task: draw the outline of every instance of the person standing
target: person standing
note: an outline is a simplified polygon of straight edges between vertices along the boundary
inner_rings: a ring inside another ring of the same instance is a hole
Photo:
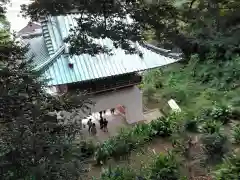
[[[89,134],[90,134],[93,123],[92,124],[92,119],[89,119],[87,123],[88,127],[88,130]]]
[[[91,134],[94,136],[96,136],[97,132],[96,125],[94,122],[92,125],[91,132]]]
[[[102,111],[99,112],[100,118],[102,117]]]
[[[107,122],[106,118],[104,118],[103,123],[103,130],[104,132],[108,132],[108,127],[107,129],[108,121]]]
[[[100,117],[99,124],[100,122],[100,129],[103,129],[103,126],[104,122],[103,117]]]

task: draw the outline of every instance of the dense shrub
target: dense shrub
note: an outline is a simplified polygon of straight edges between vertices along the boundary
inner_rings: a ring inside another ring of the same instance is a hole
[[[155,120],[153,120],[150,124],[151,129],[153,129],[155,131],[156,135],[163,137],[167,137],[171,135],[173,130],[173,122],[171,118],[170,117],[168,118],[160,117],[162,118],[159,118]]]
[[[233,139],[235,143],[240,144],[240,125],[236,125],[233,129],[232,133]]]
[[[81,153],[83,156],[83,157],[87,158],[92,156],[94,153],[96,148],[93,142],[91,141],[82,141],[80,145]]]
[[[151,85],[145,85],[143,89],[143,95],[147,100],[148,101],[152,100],[156,91],[156,89]]]
[[[214,134],[215,133],[219,133],[222,125],[221,123],[214,120],[207,120],[204,122],[203,123],[201,127],[201,131],[204,133]]]
[[[224,159],[224,161],[220,167],[215,171],[213,177],[214,175],[214,180],[239,180],[240,176],[240,156],[238,155],[231,155],[231,156]]]
[[[129,155],[130,152],[134,149],[138,148],[138,147],[143,145],[147,142],[158,136],[162,137],[166,137],[170,136],[176,127],[177,115],[173,114],[166,118],[162,117],[152,121],[150,124],[138,124],[134,127],[130,129],[122,129],[120,133],[116,136],[112,137],[99,146],[96,151],[95,156],[97,163],[97,164],[101,164],[105,163],[108,158],[112,157],[117,160],[122,157]]]
[[[190,132],[197,132],[198,130],[198,120],[195,118],[191,119],[186,119],[185,123],[184,124],[186,130]]]
[[[184,105],[182,104],[186,103],[188,97],[186,92],[185,89],[181,90],[183,89],[178,89],[172,88],[174,89],[169,89],[164,92],[163,91],[162,97],[163,95],[163,98],[170,100],[170,99],[174,99],[176,102],[177,103],[181,105]]]
[[[179,171],[180,164],[175,157],[172,152],[169,152],[167,155],[163,154],[159,154],[155,159],[153,163],[151,164],[150,168],[150,172],[149,179],[154,180],[178,180],[180,177],[180,169]]]
[[[180,179],[180,169],[179,171],[180,164],[177,160],[173,153],[169,152],[168,154],[161,154],[154,156],[154,157],[153,161],[149,164],[145,164],[148,166],[147,167],[136,170],[130,166],[123,166],[125,167],[120,166],[113,168],[110,167],[104,170],[103,171],[101,175],[100,180],[176,180]]]
[[[212,119],[221,121],[224,124],[226,124],[230,122],[230,118],[232,117],[232,109],[228,106],[220,105],[222,106],[218,105],[214,107],[213,107],[210,112],[209,115],[210,117],[208,118],[212,118]]]
[[[239,106],[238,108],[234,108],[232,111],[232,113],[231,118],[235,120],[240,120],[240,111]]]
[[[109,167],[108,169],[104,169],[101,175],[100,180],[135,180],[135,179],[137,180],[138,175],[137,174],[132,168],[128,166],[126,167],[121,167],[120,166],[113,168]]]
[[[202,146],[204,154],[206,155],[206,162],[209,163],[215,163],[221,161],[223,157],[230,149],[229,144],[230,146],[227,136],[217,133],[213,133],[215,134],[207,134],[203,135],[201,139],[203,146]]]

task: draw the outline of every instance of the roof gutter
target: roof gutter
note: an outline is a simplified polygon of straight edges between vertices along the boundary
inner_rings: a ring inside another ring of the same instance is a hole
[[[53,62],[51,61],[53,61],[58,57],[61,55],[65,48],[65,45],[63,45],[49,58],[48,59],[48,60],[42,64],[38,66],[33,69],[35,71],[40,71],[46,67],[51,63]]]

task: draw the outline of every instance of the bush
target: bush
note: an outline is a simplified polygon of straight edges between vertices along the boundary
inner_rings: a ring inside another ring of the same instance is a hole
[[[151,121],[150,125],[151,127],[154,131],[156,135],[163,137],[167,137],[171,135],[173,130],[173,126],[172,122],[173,123],[171,118],[159,117],[161,118],[159,118],[155,120]]]
[[[181,105],[186,104],[187,100],[188,97],[186,92],[185,89],[181,90],[182,89],[176,89],[172,88],[174,89],[169,89],[164,92],[163,92],[162,96],[163,94],[163,98],[170,100],[170,99],[174,99],[176,102],[176,103]]]
[[[143,145],[147,142],[149,142],[153,138],[158,136],[163,137],[167,137],[171,135],[176,127],[176,118],[178,117],[173,114],[166,118],[162,117],[152,121],[150,124],[138,124],[134,127],[130,129],[122,129],[120,133],[116,136],[112,137],[99,146],[96,151],[95,156],[97,163],[98,164],[102,164],[106,162],[108,158],[112,157],[117,160],[122,157],[125,156],[129,155],[130,152],[134,149],[138,148],[138,147]]]
[[[224,159],[224,161],[220,167],[215,171],[213,176],[215,180],[238,180],[240,176],[240,156],[238,155],[231,155],[231,156]]]
[[[103,170],[102,174],[101,175],[100,180],[135,180],[137,176],[137,174],[132,168],[128,166],[126,167],[121,167],[119,166],[115,168],[114,169],[110,167],[107,169]]]
[[[214,120],[209,120],[205,121],[202,125],[201,130],[203,133],[215,134],[213,133],[219,133],[221,128],[222,124]]]
[[[153,99],[155,92],[156,94],[156,90],[153,86],[149,85],[146,85],[143,90],[143,96],[146,97],[147,101],[149,101]]]
[[[240,109],[238,108],[236,108],[232,110],[232,113],[231,118],[235,120],[240,120]]]
[[[110,156],[111,154],[111,150],[113,147],[111,143],[109,142],[111,141],[105,141],[105,142],[97,147],[95,153],[95,159],[97,163],[98,164],[102,164],[106,163],[106,162]]]
[[[160,154],[155,157],[153,161],[148,166],[147,164],[147,168],[140,168],[142,169],[136,171],[135,169],[130,166],[126,166],[122,167],[118,166],[119,167],[113,168],[109,167],[108,169],[103,170],[103,171],[101,175],[100,180],[176,180],[180,179],[180,169],[179,171],[180,164],[177,160],[175,156],[171,152],[166,155],[164,154]]]
[[[159,154],[154,161],[150,167],[150,172],[149,179],[154,180],[178,180],[180,177],[180,169],[179,171],[180,164],[175,157],[172,152],[171,152],[166,155],[164,154]]]
[[[227,136],[219,134],[220,133],[215,133],[213,134],[206,134],[201,138],[203,146],[202,146],[204,154],[206,155],[206,162],[209,163],[213,163],[221,161],[224,155],[230,150],[229,145],[230,145],[228,140]]]
[[[92,156],[94,153],[96,148],[93,142],[91,141],[82,141],[80,145],[81,151],[81,155],[82,153],[83,157],[87,158]]]
[[[192,132],[197,132],[198,130],[198,120],[195,118],[191,119],[187,119],[185,122],[184,126],[187,131]]]
[[[232,135],[235,143],[240,144],[240,125],[239,124],[237,125],[233,128]]]
[[[224,124],[226,124],[230,122],[230,118],[232,117],[232,109],[228,106],[220,105],[222,106],[216,106],[211,110],[210,114],[209,114],[212,119],[221,121]]]

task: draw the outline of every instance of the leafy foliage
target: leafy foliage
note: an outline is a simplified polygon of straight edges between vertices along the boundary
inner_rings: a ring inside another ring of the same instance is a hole
[[[78,151],[78,153],[81,152],[81,156],[83,159],[88,158],[93,156],[96,149],[96,148],[95,144],[91,141],[82,141],[80,144],[79,148],[81,149]]]
[[[232,115],[232,109],[230,107],[226,106],[216,106],[211,109],[213,110],[210,110],[209,114],[209,118],[214,118],[212,119],[217,120],[223,123],[224,124],[230,123],[229,122]]]
[[[216,1],[199,0],[178,2],[169,0],[165,1],[156,1],[159,3],[149,3],[149,1],[135,0],[121,1],[115,1],[103,0],[99,1],[93,0],[89,1],[79,0],[73,0],[66,2],[59,0],[53,0],[46,2],[42,0],[37,2],[33,1],[30,5],[23,5],[22,9],[25,15],[31,17],[31,19],[36,20],[49,14],[53,15],[66,14],[73,10],[80,12],[80,16],[78,19],[78,26],[72,30],[72,34],[68,39],[72,45],[72,51],[77,54],[86,52],[89,48],[94,49],[93,53],[105,52],[109,50],[104,47],[96,44],[92,41],[92,38],[103,38],[107,37],[113,40],[116,47],[120,47],[132,53],[137,51],[130,45],[129,40],[134,42],[141,41],[144,36],[146,31],[152,30],[157,40],[165,47],[179,47],[187,58],[194,54],[198,54],[203,61],[212,48],[216,51],[216,57],[229,57],[228,55],[232,53],[239,53],[239,37],[238,39],[239,31],[238,27],[239,19],[239,1],[228,1],[224,0]],[[126,21],[126,16],[132,17],[131,24]]]
[[[235,143],[240,144],[240,125],[235,125],[237,126],[233,127],[232,133],[233,139]]]
[[[210,134],[219,133],[221,128],[222,124],[216,121],[212,120],[205,120],[207,121],[203,122],[201,129],[203,133],[208,133]]]
[[[234,154],[230,156],[225,158],[223,163],[222,164],[214,173],[214,180],[222,180],[235,179],[239,179],[240,175],[240,159],[239,155],[235,154]]]
[[[97,164],[102,164],[106,162],[108,158],[113,157],[116,159],[129,155],[133,149],[135,149],[145,144],[153,138],[156,137],[167,137],[171,135],[176,127],[176,120],[174,116],[173,115],[166,118],[162,117],[152,121],[150,124],[138,124],[134,127],[130,129],[122,129],[120,133],[116,136],[114,136],[107,140],[96,149],[95,157],[97,162]]]
[[[128,166],[126,167],[121,167],[119,166],[115,168],[114,169],[110,167],[110,168],[104,170],[102,174],[101,175],[100,180],[120,180],[124,179],[129,180],[136,179],[137,176],[138,178],[137,172],[136,174],[135,170]]]
[[[185,125],[186,130],[190,132],[198,132],[198,123],[199,123],[197,119],[193,118],[195,119],[190,119],[186,120]]]
[[[183,117],[182,115],[182,117],[184,129],[185,130],[189,132],[198,132],[199,128],[199,123],[200,123],[198,118],[196,117],[195,117],[194,113],[190,112],[182,112]]]
[[[85,102],[80,100],[81,96],[74,96],[66,95],[62,97],[62,101],[48,94],[44,90],[44,82],[41,81],[40,74],[32,71],[32,66],[30,61],[28,62],[24,59],[24,55],[27,49],[21,48],[17,42],[9,38],[10,34],[7,29],[3,29],[7,36],[1,32],[0,36],[0,123],[0,165],[1,179],[11,180],[26,179],[79,179],[83,171],[82,166],[82,155],[81,151],[76,151],[77,148],[73,142],[76,134],[80,132],[80,127],[75,124],[78,122],[71,122],[63,123],[59,122],[54,112],[62,110],[70,111],[74,111],[79,108],[84,106]],[[78,102],[72,100],[78,99]]]
[[[149,103],[153,98],[156,91],[154,87],[151,85],[144,85],[143,92],[143,96],[146,97],[146,98]]]
[[[167,153],[169,154],[162,154],[154,155],[153,158],[152,162],[145,168],[140,169],[140,171],[135,169],[129,165],[124,167],[120,166],[113,168],[109,167],[108,169],[105,169],[101,175],[100,180],[121,180],[123,179],[130,180],[134,179],[139,180],[161,180],[163,179],[176,180],[180,179],[180,164],[176,157],[174,156],[172,152]]]
[[[113,45],[117,48],[122,48],[128,53],[137,53],[141,54],[129,41],[135,42],[137,41],[141,41],[141,33],[143,28],[140,24],[133,20],[131,20],[131,24],[127,18],[127,14],[128,8],[131,2],[109,1],[104,0],[100,1],[94,0],[88,1],[80,0],[76,0],[65,2],[59,0],[55,1],[49,1],[46,3],[45,1],[33,2],[29,5],[23,5],[22,8],[26,15],[30,16],[34,20],[38,20],[42,16],[44,17],[49,14],[54,15],[64,14],[68,13],[72,10],[79,12],[80,16],[77,20],[78,25],[71,30],[71,35],[66,39],[71,45],[70,52],[74,54],[80,54],[87,53],[93,55],[100,53],[110,53],[111,49],[103,45],[98,44],[93,41],[94,38],[104,38],[108,37],[113,41]]]
[[[141,53],[131,45],[131,42],[138,42],[142,43],[147,36],[158,41],[159,46],[172,49],[176,47],[180,49],[184,56],[182,63],[159,70],[150,71],[146,73],[142,84],[144,93],[149,100],[156,98],[161,98],[166,100],[175,99],[183,111],[186,111],[203,121],[203,128],[207,134],[202,136],[203,148],[208,161],[213,161],[221,159],[228,150],[228,143],[227,138],[223,135],[219,134],[220,123],[227,124],[233,116],[238,118],[238,114],[233,112],[226,105],[231,104],[238,108],[240,106],[237,98],[239,93],[240,65],[239,53],[240,31],[239,29],[240,17],[239,13],[240,1],[234,0],[229,1],[223,0],[206,0],[180,1],[165,0],[154,3],[149,3],[149,1],[135,0],[122,1],[92,0],[88,1],[78,0],[73,0],[66,2],[59,0],[51,0],[47,4],[44,0],[34,1],[29,5],[22,7],[25,14],[35,20],[43,16],[64,14],[69,13],[72,9],[80,13],[78,20],[78,26],[71,30],[71,35],[65,40],[71,43],[71,54],[77,54],[88,53],[92,55],[100,53],[111,53],[111,49],[95,43],[92,39],[109,38],[113,41],[115,47],[123,48],[127,53]],[[114,137],[97,148],[96,156],[98,161],[104,161],[113,156],[118,157],[128,153],[139,145],[141,145],[158,135],[163,136],[172,134],[172,127],[176,127],[168,121],[153,121],[151,125],[155,131],[145,125],[136,127],[135,131],[124,131],[121,136]],[[185,119],[186,124],[185,128],[193,129],[196,128],[196,121],[191,119]],[[126,16],[131,18],[132,23],[128,23]],[[203,115],[201,114],[203,109],[209,110]],[[215,106],[222,103],[225,106]]]
[[[230,146],[227,136],[219,134],[220,133],[215,133],[213,134],[209,134],[203,135],[202,139],[203,149],[204,153],[205,151],[206,158],[206,162],[210,164],[212,164],[221,161],[225,154],[229,152],[230,149],[229,144]]]
[[[143,80],[144,84],[148,85],[152,85],[153,87],[159,89],[157,88],[161,88],[162,84],[161,85],[162,81],[162,78],[161,80],[162,74],[162,73],[160,69],[154,69],[156,70],[151,70],[146,72],[143,77]]]
[[[180,167],[180,163],[179,163],[174,155],[171,152],[167,154],[169,155],[159,154],[157,157],[154,161],[154,162],[150,167],[150,179],[153,180],[160,180],[164,179],[173,180],[178,180],[180,176],[180,170],[179,172]]]

